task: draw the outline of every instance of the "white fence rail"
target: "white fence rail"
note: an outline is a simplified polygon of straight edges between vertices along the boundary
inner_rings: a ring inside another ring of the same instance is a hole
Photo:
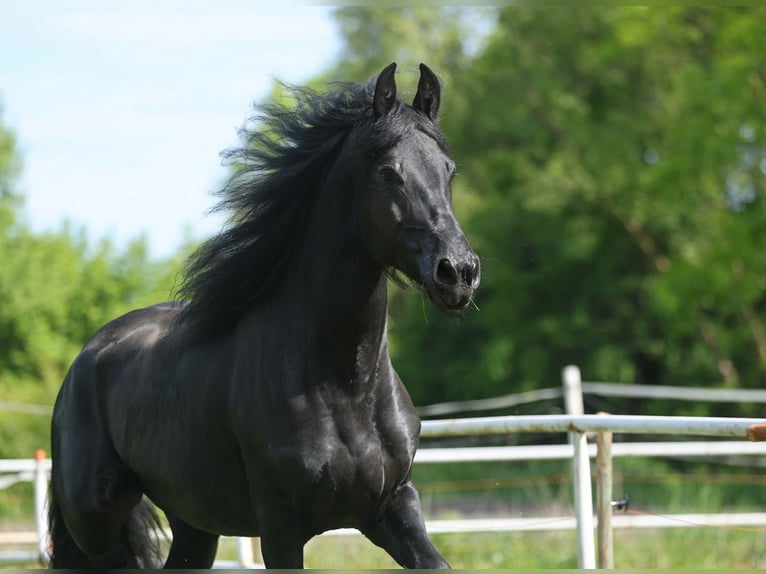
[[[755,435],[766,431],[766,419],[715,417],[707,417],[620,415],[609,416],[597,415],[522,415],[518,416],[480,417],[460,419],[424,421],[422,425],[421,437],[497,435],[521,433],[562,432],[586,433],[608,431],[612,432],[669,435],[667,434],[728,437],[752,440],[761,440]]]
[[[599,491],[598,495],[599,559],[602,567],[611,567],[611,527],[653,527],[708,525],[766,525],[766,513],[756,513],[656,516],[611,516],[611,461],[613,457],[636,456],[680,456],[684,457],[743,456],[766,456],[766,443],[749,443],[742,440],[766,441],[766,420],[741,418],[627,416],[583,415],[579,370],[569,366],[564,373],[565,393],[571,393],[566,402],[570,414],[558,415],[488,417],[424,421],[421,435],[425,438],[533,432],[565,432],[570,434],[570,444],[535,446],[449,448],[423,448],[416,453],[415,464],[490,461],[572,459],[576,517],[486,519],[426,521],[430,533],[577,529],[579,568],[596,568],[590,458],[602,458],[597,465]],[[0,561],[46,561],[48,541],[44,507],[50,463],[39,450],[35,460],[0,460],[0,490],[18,481],[34,481],[37,532],[33,533],[0,533],[0,544],[36,544],[35,552],[9,551],[0,553]],[[741,441],[637,443],[610,444],[612,432],[652,434],[691,435],[737,438]],[[237,540],[239,559],[235,562],[216,562],[217,567],[258,567],[253,558],[251,539],[243,538]],[[325,533],[330,536],[358,534],[355,530],[342,529]],[[587,433],[598,433],[599,446],[587,444]]]
[[[583,395],[597,395],[603,397],[658,399],[666,399],[682,401],[728,403],[766,403],[766,389],[720,389],[704,387],[682,387],[662,385],[650,385],[630,383],[588,382],[582,381],[581,386]],[[459,413],[472,413],[506,409],[516,406],[544,400],[559,399],[564,396],[564,390],[561,386],[533,390],[486,399],[446,402],[422,406],[417,409],[420,416],[444,416]]]

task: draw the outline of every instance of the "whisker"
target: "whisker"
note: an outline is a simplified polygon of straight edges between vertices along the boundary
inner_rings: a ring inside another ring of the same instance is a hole
[[[420,297],[421,305],[421,312],[426,326],[430,326],[429,323],[427,314],[426,310],[425,299],[424,295]]]

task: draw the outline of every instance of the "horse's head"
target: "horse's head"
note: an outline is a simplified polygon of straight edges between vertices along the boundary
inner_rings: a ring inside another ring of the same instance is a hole
[[[445,139],[436,122],[440,101],[440,84],[433,72],[426,65],[420,64],[421,74],[413,104],[409,106],[397,100],[394,73],[396,65],[392,63],[380,73],[376,82],[372,105],[372,126],[379,138],[387,143],[373,153],[367,153],[360,163],[356,183],[360,232],[370,252],[382,265],[400,271],[422,288],[435,306],[441,310],[459,310],[469,303],[480,281],[480,261],[468,243],[453,211],[451,185],[456,167],[448,152]]]

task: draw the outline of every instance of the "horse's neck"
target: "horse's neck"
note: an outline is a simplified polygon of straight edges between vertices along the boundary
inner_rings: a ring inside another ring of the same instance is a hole
[[[314,287],[311,309],[314,348],[313,359],[330,377],[357,385],[364,385],[388,360],[386,333],[387,297],[385,276],[379,269],[377,275],[357,262],[345,262],[334,268],[327,268],[321,277],[317,274],[311,284],[307,282],[307,287]]]
[[[387,282],[385,270],[368,255],[353,227],[351,183],[349,178],[331,176],[316,204],[313,215],[307,227],[305,240],[291,262],[285,279],[287,288],[285,301],[292,310],[294,338],[305,342],[311,371],[321,379],[341,381],[353,386],[365,386],[375,374],[389,363],[386,336],[387,296]]]

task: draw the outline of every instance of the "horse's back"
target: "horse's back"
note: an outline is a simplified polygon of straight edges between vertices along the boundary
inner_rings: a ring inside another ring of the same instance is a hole
[[[54,427],[56,423],[56,414],[64,415],[66,406],[73,401],[82,404],[105,399],[107,395],[118,391],[114,374],[139,367],[138,363],[144,363],[154,355],[154,349],[173,327],[174,321],[182,304],[170,302],[132,311],[113,320],[102,327],[87,341],[69,369],[59,393],[54,411]]]

